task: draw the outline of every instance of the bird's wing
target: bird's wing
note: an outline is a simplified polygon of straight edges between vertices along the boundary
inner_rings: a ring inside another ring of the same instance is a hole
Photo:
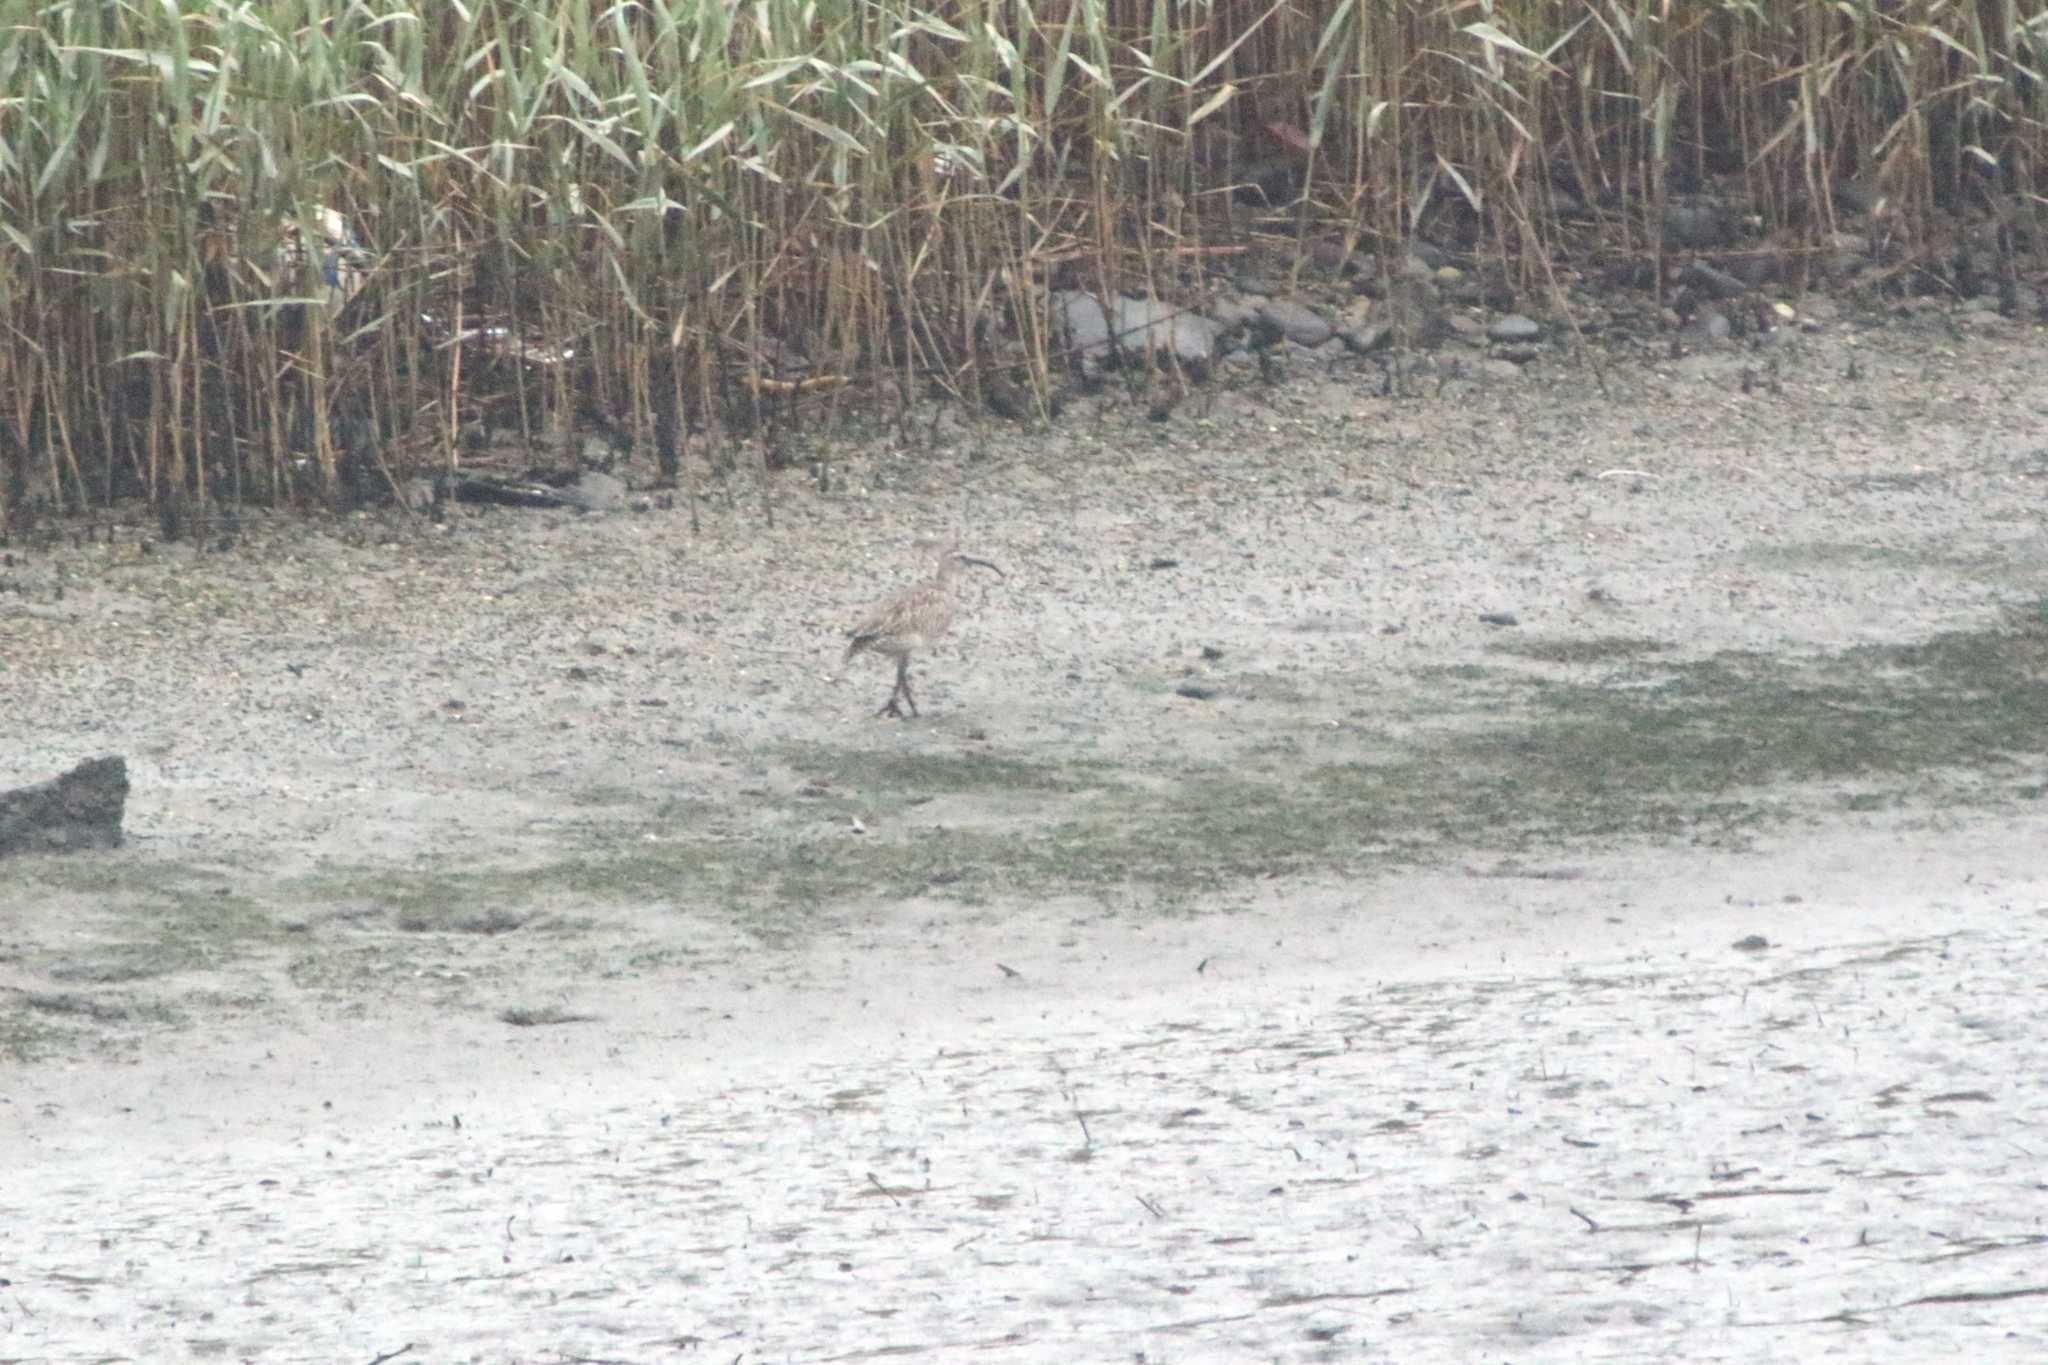
[[[900,592],[876,606],[864,619],[849,632],[849,643],[845,658],[849,660],[876,641],[895,633],[909,610],[913,600],[924,585],[920,584]]]

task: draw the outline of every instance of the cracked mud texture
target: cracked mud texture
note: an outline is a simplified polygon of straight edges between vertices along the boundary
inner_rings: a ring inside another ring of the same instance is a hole
[[[2037,331],[1976,314],[1959,332],[1909,325],[1779,338],[1773,385],[1744,385],[1739,353],[1477,384],[1388,401],[1370,364],[1272,388],[1214,385],[1158,424],[1115,395],[1040,435],[943,419],[918,435],[819,440],[765,490],[743,469],[646,514],[469,513],[440,528],[388,514],[329,527],[258,518],[227,553],[136,543],[16,547],[0,578],[0,786],[40,780],[100,752],[129,758],[128,847],[0,864],[1,1355],[29,1359],[423,1359],[1572,1360],[2039,1359],[2048,1348],[2048,1064],[2038,1017],[2048,966],[2048,394]],[[879,721],[887,661],[841,666],[842,633],[877,596],[929,567],[918,539],[959,540],[1009,575],[968,581],[955,634],[914,666],[923,720]]]

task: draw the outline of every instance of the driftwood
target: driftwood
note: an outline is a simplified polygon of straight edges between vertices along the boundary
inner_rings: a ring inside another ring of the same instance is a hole
[[[0,856],[26,852],[60,852],[118,847],[122,841],[122,821],[129,788],[124,757],[114,756],[89,760],[59,777],[40,784],[0,792]]]
[[[626,485],[609,475],[588,470],[579,477],[559,486],[534,478],[518,478],[471,474],[450,474],[437,481],[437,498],[448,498],[465,503],[541,509],[567,509],[586,512],[618,510],[629,503]]]

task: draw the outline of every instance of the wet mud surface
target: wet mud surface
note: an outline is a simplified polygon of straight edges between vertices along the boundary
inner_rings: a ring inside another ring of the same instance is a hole
[[[259,518],[230,547],[18,544],[0,587],[0,784],[39,781],[97,752],[129,758],[129,845],[114,854],[0,864],[0,1147],[20,1155],[1,1186],[0,1359],[395,1359],[1894,1359],[1966,1348],[1983,1359],[2036,1359],[2048,1272],[2041,998],[2048,922],[2048,398],[2034,332],[1980,315],[1966,331],[1832,326],[1779,341],[1763,386],[1734,353],[1521,383],[1452,379],[1430,397],[1382,398],[1372,370],[1216,386],[1159,423],[1113,395],[1046,434],[964,424],[826,443],[764,488],[742,467],[637,514],[471,513],[442,526],[384,513],[330,529]],[[879,721],[887,663],[840,664],[846,627],[928,564],[920,539],[957,540],[1008,575],[968,582],[953,635],[915,665],[922,720]]]

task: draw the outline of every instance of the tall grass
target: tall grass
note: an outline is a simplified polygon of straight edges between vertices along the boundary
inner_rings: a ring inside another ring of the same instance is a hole
[[[1992,203],[2024,242],[2040,214],[2048,136],[2048,15],[2000,0],[950,0],[0,0],[0,526],[27,508],[71,509],[141,495],[170,518],[216,499],[304,500],[369,494],[463,459],[462,430],[479,417],[537,431],[595,415],[678,469],[696,438],[844,375],[910,402],[936,389],[972,396],[996,366],[1041,396],[1053,380],[1043,294],[1051,276],[1178,293],[1200,283],[1205,246],[1331,232],[1389,257],[1431,225],[1528,280],[1544,276],[1569,215],[1592,218],[1607,249],[1660,254],[1666,197],[1707,183],[1735,181],[1765,230],[1816,243],[1834,226],[1852,180],[1907,245],[1937,240],[1951,215]],[[1305,193],[1280,206],[1250,204],[1233,187],[1278,159]],[[323,208],[339,212],[362,240],[360,258],[323,242]]]

